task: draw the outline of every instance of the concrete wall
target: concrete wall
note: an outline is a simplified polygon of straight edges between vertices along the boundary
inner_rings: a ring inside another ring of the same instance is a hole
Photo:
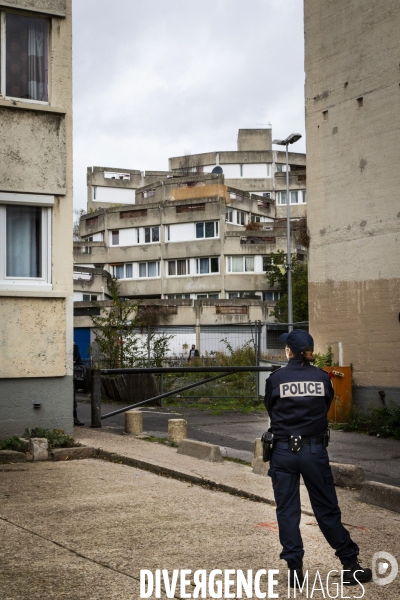
[[[26,426],[35,427],[44,423],[51,428],[59,426],[70,432],[72,428],[72,341],[73,325],[72,234],[72,27],[71,0],[18,0],[0,3],[2,7],[7,6],[34,11],[50,18],[49,104],[4,99],[0,101],[0,124],[3,153],[3,160],[0,167],[0,192],[54,195],[51,228],[51,291],[41,291],[33,287],[21,287],[16,291],[2,287],[0,294],[0,331],[1,365],[0,396],[1,400],[0,437],[16,432],[21,433]],[[32,409],[32,399],[43,395],[49,397],[46,412]]]
[[[73,397],[73,380],[71,375],[66,377],[55,377],[19,379],[2,379],[0,383],[1,400],[0,407],[0,435],[2,439],[16,435],[22,435],[26,428],[34,428],[38,427],[48,429],[63,428],[68,436],[73,433],[72,419]],[[35,408],[33,403],[40,403],[40,407]]]
[[[370,0],[342,3],[325,0],[305,0],[305,42],[307,153],[307,188],[308,222],[311,238],[309,261],[310,331],[316,338],[317,350],[324,351],[331,343],[337,361],[341,344],[344,364],[353,364],[357,403],[365,402],[366,398],[377,397],[377,389],[391,390],[386,395],[399,398],[400,376],[398,361],[400,350],[400,270],[398,258],[400,247],[400,170],[396,167],[400,157],[399,65],[400,47],[400,4],[395,0],[380,3]]]

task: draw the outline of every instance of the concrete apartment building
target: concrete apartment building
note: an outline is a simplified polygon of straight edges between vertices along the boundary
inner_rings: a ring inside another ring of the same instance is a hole
[[[0,4],[1,40],[0,114],[2,157],[0,164],[0,346],[0,438],[22,433],[26,427],[64,428],[69,434],[72,430],[72,316],[73,288],[71,279],[72,263],[72,29],[71,0],[2,0]]]
[[[371,401],[382,403],[377,392],[385,391],[387,400],[400,401],[400,373],[398,364],[400,351],[400,265],[398,260],[400,247],[400,172],[396,165],[400,155],[399,137],[400,133],[400,3],[395,0],[385,1],[333,2],[329,0],[305,0],[305,39],[307,166],[308,180],[307,197],[309,205],[308,222],[311,239],[309,258],[309,273],[310,327],[320,351],[331,345],[340,364],[353,364],[355,402],[365,406]]]
[[[219,152],[171,158],[169,172],[145,172],[94,167],[88,171],[88,213],[81,218],[80,234],[83,241],[75,243],[74,261],[76,266],[105,269],[120,279],[121,295],[130,298],[188,299],[256,297],[272,302],[278,298],[276,290],[269,290],[264,273],[271,253],[280,250],[286,251],[286,226],[282,219],[285,215],[286,191],[285,154],[271,150],[271,130],[239,130],[237,152]],[[298,254],[301,260],[306,260],[306,248],[296,240],[296,222],[305,215],[305,154],[290,153],[290,190],[293,224],[292,251]],[[81,271],[75,270],[74,301],[105,300],[103,285],[90,273],[85,283]]]

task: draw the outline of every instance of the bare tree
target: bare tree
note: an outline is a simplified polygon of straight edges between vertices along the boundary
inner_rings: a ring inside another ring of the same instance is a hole
[[[81,240],[80,235],[80,219],[82,215],[86,214],[86,211],[83,209],[74,209],[73,231],[73,240],[75,241],[79,241]]]

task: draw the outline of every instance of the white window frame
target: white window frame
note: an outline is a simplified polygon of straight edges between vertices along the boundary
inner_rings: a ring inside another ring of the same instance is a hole
[[[247,216],[248,216],[246,212],[241,210],[237,210],[236,213],[236,224],[242,226],[246,226],[247,222]],[[244,223],[238,222],[242,220],[242,216]]]
[[[227,223],[234,223],[234,210],[231,208],[227,207],[226,210],[225,219]]]
[[[52,290],[52,257],[51,253],[52,237],[52,208],[54,205],[54,196],[28,194],[8,193],[3,193],[0,193],[0,290],[31,291],[48,291]],[[38,278],[10,277],[6,276],[6,205],[36,206],[41,208],[41,224],[42,238],[41,242],[42,268],[42,277]]]
[[[137,263],[138,265],[138,279],[149,279],[147,278],[155,279],[160,277],[160,262],[159,260],[157,261],[142,261]],[[151,263],[156,263],[156,267],[157,275],[149,277],[148,272],[148,264]],[[140,265],[145,263],[146,267],[146,275],[144,276],[140,276]]]
[[[195,239],[198,240],[205,239],[203,240],[219,238],[219,222],[217,221],[199,221],[194,224],[195,228]],[[210,237],[206,237],[205,234],[206,224],[208,224],[209,223],[213,223],[214,227],[214,235]],[[201,237],[197,237],[197,225],[199,225],[202,224],[203,226],[203,236]]]
[[[299,190],[290,190],[289,195],[290,193],[290,205],[293,206],[299,205],[301,204],[305,204],[305,194],[306,190],[302,190],[298,189]],[[286,192],[284,189],[283,191],[279,191],[277,194],[277,204],[281,206],[286,206],[286,202],[282,203],[282,195],[286,196]],[[296,202],[292,202],[292,194],[295,194],[293,193],[297,193],[297,197],[298,201]]]
[[[219,275],[221,267],[220,264],[220,257],[218,256],[214,256],[210,257],[202,257],[196,258],[196,275],[201,276]],[[205,260],[203,259],[208,259],[209,263],[209,271],[206,273],[201,273],[200,270],[200,260]],[[218,261],[218,271],[212,272],[211,269],[211,259],[214,259],[215,257]]]
[[[120,240],[119,231],[121,230],[110,230],[110,246],[115,247],[119,246],[120,244]],[[118,234],[118,243],[116,244],[113,243],[113,232],[117,232]]]
[[[160,227],[159,225],[156,225],[152,226],[147,226],[143,228],[144,230],[144,243],[147,244],[156,244],[160,243],[161,239],[160,238]],[[158,229],[158,239],[157,241],[153,241],[153,229]],[[150,241],[146,241],[146,228],[147,230],[148,228],[149,232]]]
[[[166,276],[169,277],[185,277],[189,275],[190,275],[190,259],[173,259],[171,260],[167,260],[166,263],[167,263],[166,268]],[[186,273],[184,274],[178,274],[177,271],[177,262],[181,260],[184,260],[186,263]],[[169,274],[169,263],[171,263],[174,262],[175,264],[175,274]]]
[[[227,261],[227,273],[230,274],[250,274],[248,273],[254,274],[255,272],[255,256],[253,255],[231,255],[233,256],[228,256],[226,257]],[[242,260],[242,270],[240,271],[233,271],[232,268],[232,259],[234,258],[241,258]],[[245,258],[252,258],[253,260],[253,270],[246,270],[245,268],[246,262]]]
[[[11,100],[16,100],[19,102],[29,103],[48,106],[50,103],[50,64],[48,64],[47,73],[47,91],[48,101],[43,101],[31,99],[10,96],[6,96],[6,15],[11,13],[15,15],[15,11],[0,10],[0,98]],[[50,39],[51,31],[51,19],[42,15],[36,17],[43,20],[46,19],[49,23],[48,28],[47,47],[48,61],[50,61],[51,49]]]

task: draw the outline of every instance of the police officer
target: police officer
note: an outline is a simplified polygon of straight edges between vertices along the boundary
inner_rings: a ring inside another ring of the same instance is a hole
[[[343,565],[343,583],[353,585],[370,581],[372,574],[370,569],[363,569],[358,562],[359,548],[341,522],[341,516],[326,448],[328,440],[328,425],[327,416],[334,394],[329,375],[324,371],[313,366],[313,338],[307,331],[294,330],[280,336],[279,340],[286,343],[287,366],[272,373],[266,382],[265,405],[271,420],[273,443],[269,474],[272,478],[280,540],[283,547],[280,558],[287,561],[290,572],[290,586],[295,587],[295,577],[301,585],[303,581],[302,564],[304,549],[299,527],[301,514],[300,491],[300,475],[302,475],[318,525]]]

